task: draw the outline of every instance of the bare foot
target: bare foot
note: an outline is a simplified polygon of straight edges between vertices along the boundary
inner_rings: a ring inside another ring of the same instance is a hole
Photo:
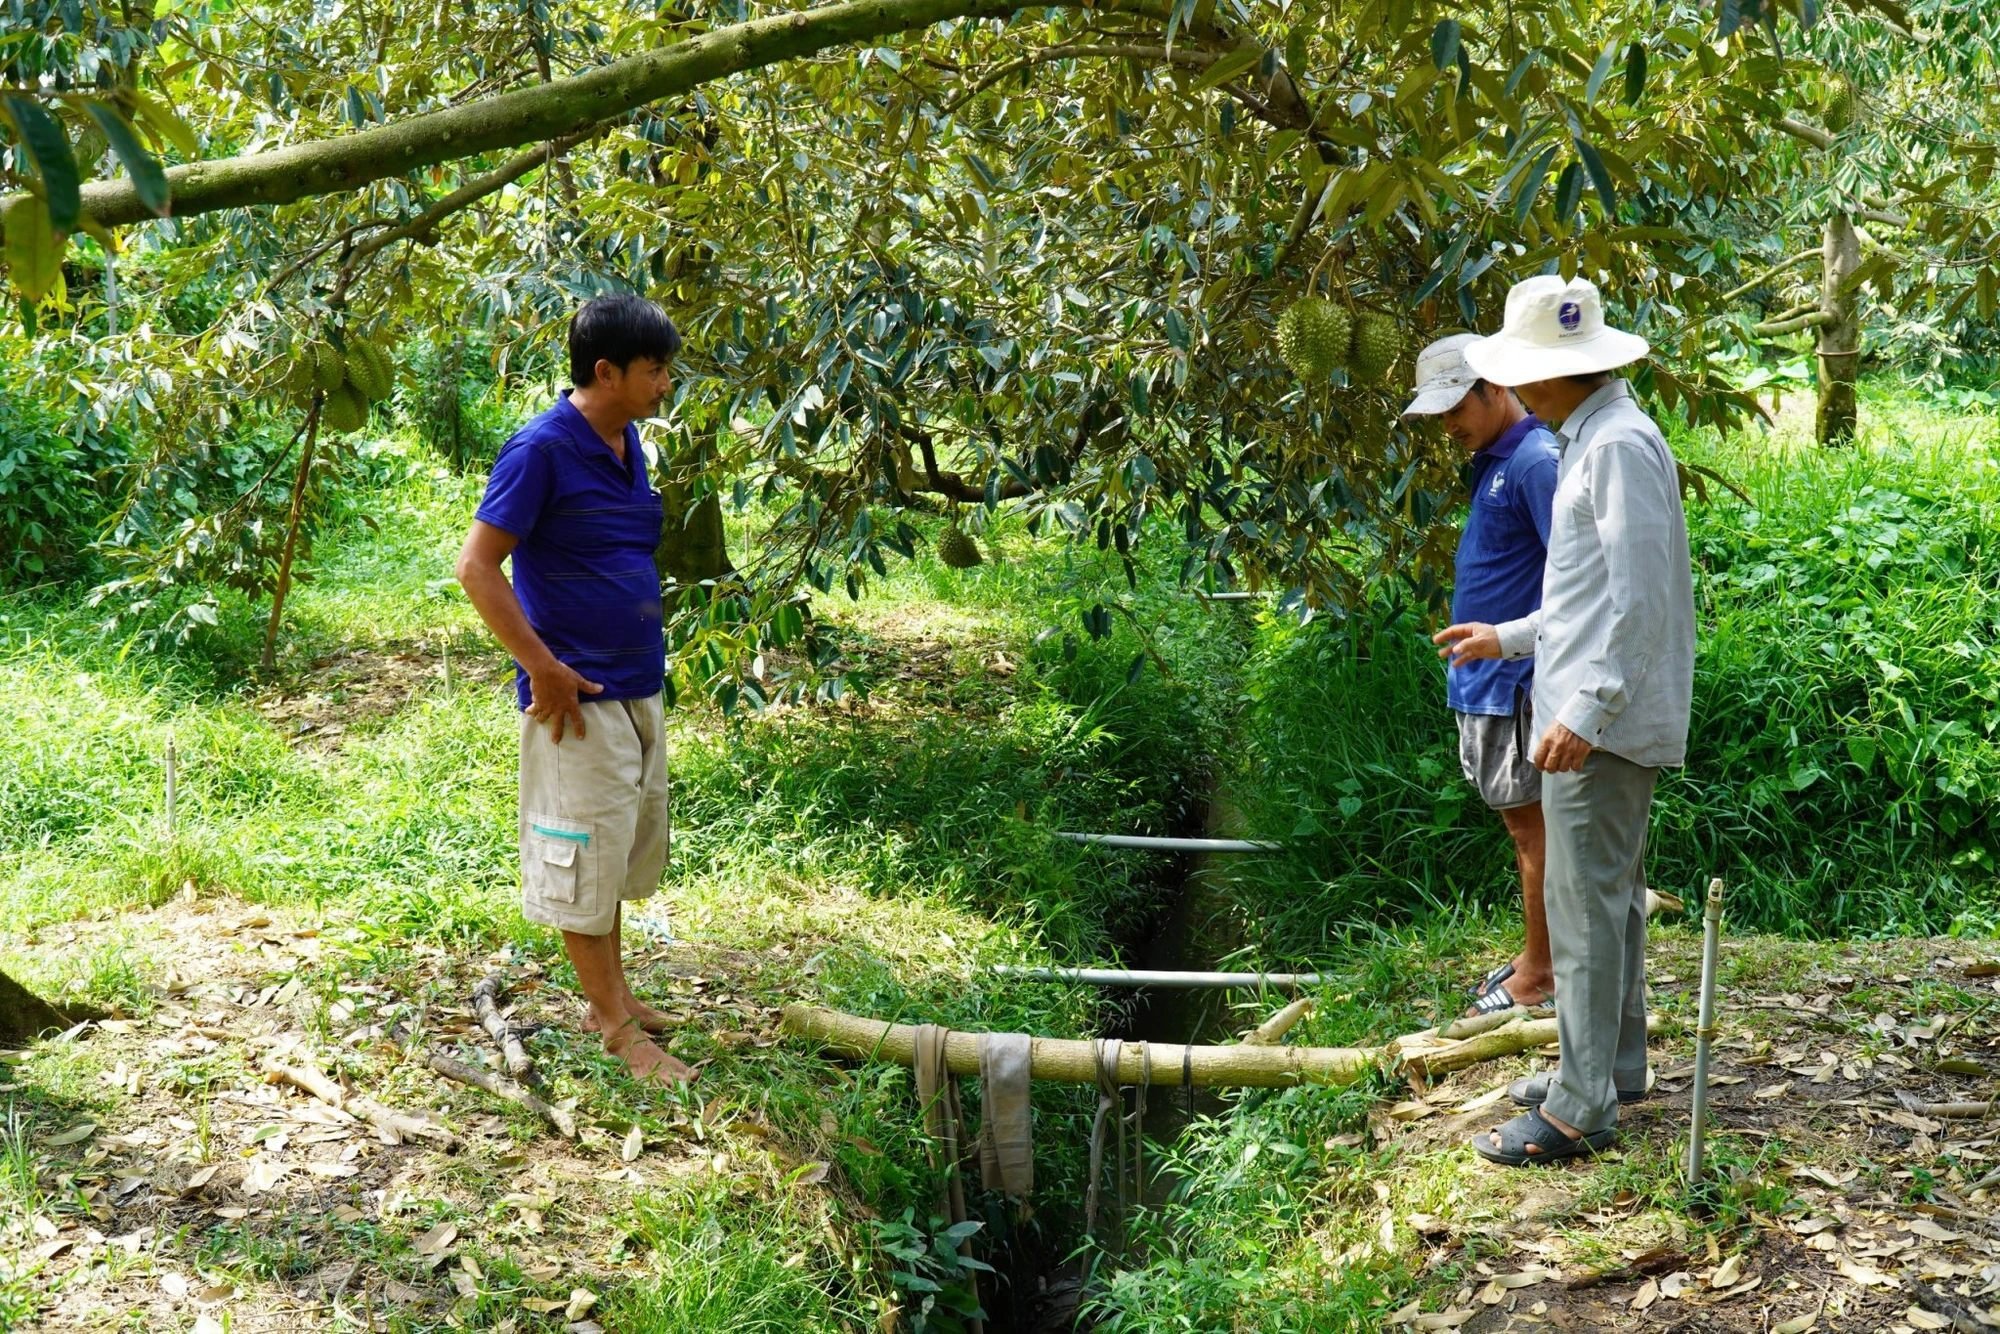
[[[697,1072],[665,1051],[642,1032],[635,1021],[626,1021],[605,1035],[603,1041],[606,1050],[626,1064],[635,1077],[669,1085],[690,1083],[697,1078]]]
[[[639,1001],[628,993],[624,999],[624,1009],[628,1020],[636,1022],[645,1032],[658,1035],[673,1031],[674,1025],[669,1016]],[[602,1026],[594,1008],[588,1008],[583,1027],[586,1032],[602,1032]]]

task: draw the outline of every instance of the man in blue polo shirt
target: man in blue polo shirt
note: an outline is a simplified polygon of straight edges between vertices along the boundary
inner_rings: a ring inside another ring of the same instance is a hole
[[[1540,605],[1559,455],[1554,435],[1524,409],[1511,391],[1481,381],[1466,364],[1463,348],[1479,339],[1464,333],[1431,343],[1418,358],[1416,394],[1404,416],[1439,416],[1451,439],[1472,453],[1469,511],[1457,551],[1452,620],[1500,623],[1527,615]],[[1531,762],[1533,659],[1469,663],[1448,673],[1447,701],[1457,719],[1462,768],[1488,806],[1499,813],[1514,843],[1523,892],[1524,946],[1514,959],[1495,969],[1473,988],[1473,1016],[1548,1001],[1555,983],[1543,895],[1545,834],[1541,805],[1541,775]]]
[[[515,658],[520,706],[520,843],[525,917],[559,930],[590,1010],[585,1025],[639,1077],[681,1083],[695,1074],[650,1038],[667,1030],[667,1017],[638,1000],[626,979],[621,948],[622,902],[654,895],[666,864],[670,834],[663,698],[665,654],[660,582],[653,555],[662,529],[662,501],[650,484],[635,421],[658,414],[671,388],[670,364],[680,347],[679,331],[655,304],[630,295],[593,299],[577,311],[567,331],[573,389],[503,444],[456,566],[459,580],[487,626]],[[500,567],[511,556],[512,583]]]

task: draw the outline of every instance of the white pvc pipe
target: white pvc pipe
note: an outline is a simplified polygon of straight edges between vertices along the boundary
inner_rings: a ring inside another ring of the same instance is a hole
[[[1116,848],[1193,852],[1252,853],[1274,853],[1284,851],[1280,843],[1227,839],[1146,836],[1069,832],[1059,832],[1056,837],[1084,844]]]
[[[1316,973],[1190,972],[1182,971],[1040,967],[995,965],[992,970],[995,974],[1029,980],[1070,982],[1111,987],[1157,987],[1188,989],[1296,989],[1321,985],[1321,976]]]
[[[1714,1034],[1715,990],[1719,948],[1719,930],[1722,914],[1723,880],[1716,878],[1711,880],[1705,904],[1702,974],[1697,1027],[1691,1130],[1687,1162],[1687,1176],[1690,1189],[1698,1185],[1703,1172],[1711,1038]]]

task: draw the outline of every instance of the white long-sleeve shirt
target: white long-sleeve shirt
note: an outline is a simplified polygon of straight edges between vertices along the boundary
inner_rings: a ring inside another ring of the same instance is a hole
[[[1690,712],[1695,641],[1691,562],[1678,470],[1661,433],[1623,380],[1614,380],[1585,399],[1560,427],[1561,456],[1541,606],[1535,614],[1497,626],[1503,657],[1535,656],[1534,717],[1538,731],[1557,721],[1596,747],[1650,768],[1684,763]]]

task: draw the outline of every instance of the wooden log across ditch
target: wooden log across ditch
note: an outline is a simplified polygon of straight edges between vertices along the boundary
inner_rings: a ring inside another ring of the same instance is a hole
[[[1420,1079],[1432,1079],[1482,1062],[1548,1045],[1556,1040],[1555,1020],[1519,1020],[1462,1041],[1443,1041],[1432,1030],[1399,1038],[1381,1047],[1327,1048],[1248,1044],[1186,1046],[1161,1042],[1116,1044],[1119,1083],[1177,1086],[1186,1081],[1201,1087],[1287,1087],[1304,1084],[1339,1086],[1355,1082],[1376,1069],[1400,1069]],[[804,1004],[785,1006],[780,1027],[787,1035],[814,1042],[846,1058],[913,1064],[916,1028]],[[1031,1077],[1056,1082],[1096,1084],[1098,1043],[1087,1040],[1034,1037],[1031,1043]],[[978,1075],[982,1034],[952,1031],[946,1041],[946,1062],[953,1074]]]

